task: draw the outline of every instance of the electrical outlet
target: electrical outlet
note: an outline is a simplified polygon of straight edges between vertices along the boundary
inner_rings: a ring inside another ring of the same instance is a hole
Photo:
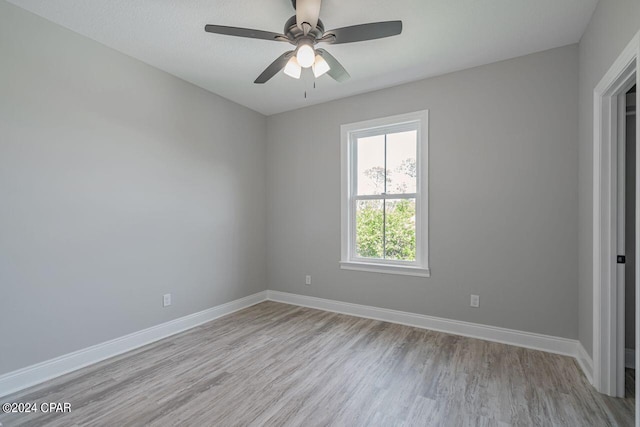
[[[171,305],[172,301],[171,300],[171,294],[167,294],[163,295],[163,307],[167,307]]]
[[[479,296],[477,295],[471,295],[470,302],[470,306],[473,307],[479,307]]]
[[[311,275],[306,275],[305,282],[306,285],[311,285]]]

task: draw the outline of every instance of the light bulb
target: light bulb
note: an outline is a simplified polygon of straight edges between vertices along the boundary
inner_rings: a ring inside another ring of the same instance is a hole
[[[302,42],[299,46],[296,54],[297,60],[300,66],[304,68],[309,68],[314,64],[315,58],[315,53],[313,47],[307,42]]]
[[[319,55],[316,55],[314,64],[312,65],[312,69],[315,77],[317,78],[321,76],[330,70],[330,66],[329,65],[323,57]]]
[[[287,63],[284,69],[284,73],[289,76],[293,78],[298,79],[300,78],[302,69],[301,68],[295,56],[293,56]]]

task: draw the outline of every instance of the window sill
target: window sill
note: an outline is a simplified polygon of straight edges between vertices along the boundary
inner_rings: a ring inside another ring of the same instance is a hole
[[[346,261],[340,261],[340,268],[342,269],[387,274],[405,275],[423,277],[430,277],[430,270],[428,269],[418,267],[393,265]]]

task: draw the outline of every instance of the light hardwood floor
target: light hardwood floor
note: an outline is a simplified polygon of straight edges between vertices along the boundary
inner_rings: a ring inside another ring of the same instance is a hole
[[[71,402],[71,414],[0,415],[0,421],[3,425],[102,426],[149,425],[231,426],[260,425],[321,426],[329,425],[344,426],[600,426],[633,424],[633,399],[612,399],[595,392],[572,358],[383,322],[271,302],[260,304],[96,365],[81,370],[0,400],[28,402]]]

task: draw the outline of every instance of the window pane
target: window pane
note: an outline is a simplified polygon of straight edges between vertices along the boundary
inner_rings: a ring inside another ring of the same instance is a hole
[[[385,140],[384,135],[380,135],[370,137],[358,138],[356,143],[357,155],[357,195],[377,195],[385,192],[385,173],[384,144]]]
[[[415,199],[389,199],[385,201],[385,258],[395,260],[412,261],[416,261],[416,245],[415,208],[416,206]]]
[[[383,227],[384,223],[383,204],[383,200],[360,200],[356,202],[356,256],[366,258],[374,258],[383,259]]]
[[[388,172],[387,183],[387,194],[394,194],[417,193],[417,187],[416,168],[417,146],[417,130],[407,131],[408,132],[391,133],[387,135],[387,168]]]

